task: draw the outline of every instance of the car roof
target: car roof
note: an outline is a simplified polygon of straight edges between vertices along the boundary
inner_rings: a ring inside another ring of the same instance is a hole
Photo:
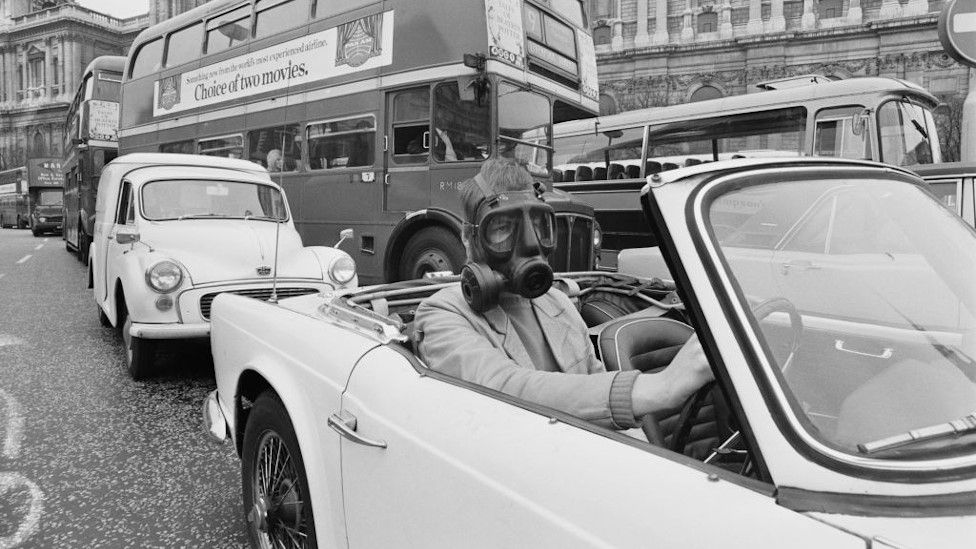
[[[972,176],[976,175],[976,162],[968,161],[970,162],[949,162],[912,166],[911,170],[923,177],[952,176],[960,177],[961,176]]]
[[[271,186],[280,189],[279,185],[273,181],[267,173],[221,167],[178,164],[146,164],[136,163],[124,164],[116,166],[122,169],[120,175],[115,177],[123,177],[136,186],[150,181],[183,179],[184,180],[208,180],[235,181],[262,184]]]
[[[820,157],[772,157],[770,158],[746,158],[715,161],[666,171],[648,176],[647,181],[648,185],[656,187],[686,179],[726,172],[766,169],[789,168],[804,167],[822,169],[832,167],[856,167],[882,169],[894,171],[917,178],[917,174],[907,169],[873,161]]]

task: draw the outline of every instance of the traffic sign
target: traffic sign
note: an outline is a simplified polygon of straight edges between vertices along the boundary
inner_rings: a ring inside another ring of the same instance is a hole
[[[940,41],[946,53],[961,63],[970,67],[976,67],[976,0],[950,0],[943,8],[940,16],[938,29]]]

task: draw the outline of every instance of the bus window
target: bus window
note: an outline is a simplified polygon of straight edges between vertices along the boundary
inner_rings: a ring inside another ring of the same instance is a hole
[[[155,39],[142,45],[136,55],[132,64],[130,78],[138,78],[153,73],[161,68],[162,43],[162,39]]]
[[[928,164],[941,161],[941,152],[938,144],[936,127],[931,112],[916,104],[906,101],[896,100],[884,103],[878,110],[878,118],[881,148],[881,160],[886,163],[902,166],[910,166],[918,164]]]
[[[310,170],[371,166],[374,161],[374,148],[376,127],[375,118],[371,115],[347,119],[309,124],[307,130]]]
[[[745,157],[798,156],[804,153],[804,136],[806,124],[806,110],[803,106],[702,119],[685,120],[651,126],[648,132],[647,161],[661,163],[662,170],[692,165],[707,161]]]
[[[166,60],[166,66],[169,67],[177,66],[190,61],[198,59],[201,55],[202,39],[202,23],[198,23],[170,33],[167,43]]]
[[[206,54],[212,54],[233,47],[245,41],[250,35],[250,5],[246,5],[218,16],[207,23],[207,33],[206,37],[207,45]]]
[[[824,109],[817,113],[816,120],[814,151],[814,155],[855,159],[871,159],[870,138],[870,131],[862,131],[859,136],[854,134],[854,116],[864,108],[859,107],[844,107],[838,108]]]
[[[84,99],[92,99],[94,91],[94,79],[93,75],[89,75],[85,78],[84,85]]]
[[[182,141],[162,144],[159,147],[159,152],[164,153],[195,154],[195,144],[193,140]]]
[[[120,98],[120,94],[122,77],[121,73],[107,71],[98,71],[97,78],[95,81],[94,98],[99,100],[119,102]]]
[[[243,154],[243,137],[240,135],[233,135],[207,139],[203,139],[198,142],[197,153],[203,155],[227,157],[228,158],[242,158]]]
[[[263,166],[271,172],[290,172],[299,170],[301,162],[300,129],[298,124],[254,130],[248,133],[248,154],[247,159]]]
[[[255,5],[255,39],[274,35],[286,29],[293,28],[307,20],[309,13],[308,0],[258,0]]]
[[[548,175],[550,148],[551,114],[552,110],[548,98],[540,94],[518,88],[509,84],[502,83],[499,87],[498,116],[499,154],[504,157],[513,158],[524,164],[529,171],[537,175]]]
[[[394,161],[399,164],[413,164],[426,162],[430,146],[430,99],[428,87],[424,87],[396,93],[393,100],[393,121]]]
[[[553,162],[554,168],[563,172],[555,177],[560,177],[570,169],[577,173],[580,166],[585,165],[589,170],[583,170],[584,178],[589,176],[594,180],[636,178],[640,177],[640,161],[642,150],[644,127],[637,127],[620,130],[612,130],[595,133],[557,138],[554,143],[555,152]]]
[[[490,106],[487,102],[479,106],[475,99],[462,100],[459,95],[458,82],[439,84],[435,89],[434,98],[435,114],[433,139],[433,153],[435,160],[442,162],[485,160],[489,154],[490,130]]]
[[[313,17],[320,18],[336,15],[339,11],[336,0],[313,0]],[[347,12],[360,7],[368,5],[375,4],[377,0],[342,0],[342,6],[341,11]]]

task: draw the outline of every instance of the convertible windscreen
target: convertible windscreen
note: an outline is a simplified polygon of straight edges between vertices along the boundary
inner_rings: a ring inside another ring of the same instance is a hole
[[[799,424],[828,447],[867,457],[891,459],[933,459],[973,452],[976,445],[973,429],[894,444],[878,443],[917,429],[955,423],[976,411],[976,247],[976,234],[923,189],[903,180],[822,179],[719,186],[708,196],[704,219],[743,303],[747,304],[764,353],[776,367],[773,382],[780,385]]]
[[[141,206],[144,217],[150,220],[177,220],[197,218],[247,218],[281,220],[286,219],[286,212],[281,192],[272,186],[252,183],[202,180],[167,180],[147,183],[143,186],[141,196]]]

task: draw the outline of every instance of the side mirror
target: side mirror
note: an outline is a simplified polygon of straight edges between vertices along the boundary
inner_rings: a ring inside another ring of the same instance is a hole
[[[354,238],[354,229],[349,228],[342,230],[339,234],[340,238],[333,247],[338,248],[344,241]]]
[[[140,234],[137,232],[120,232],[122,231],[116,233],[115,238],[117,243],[122,244],[131,244],[140,241]]]

